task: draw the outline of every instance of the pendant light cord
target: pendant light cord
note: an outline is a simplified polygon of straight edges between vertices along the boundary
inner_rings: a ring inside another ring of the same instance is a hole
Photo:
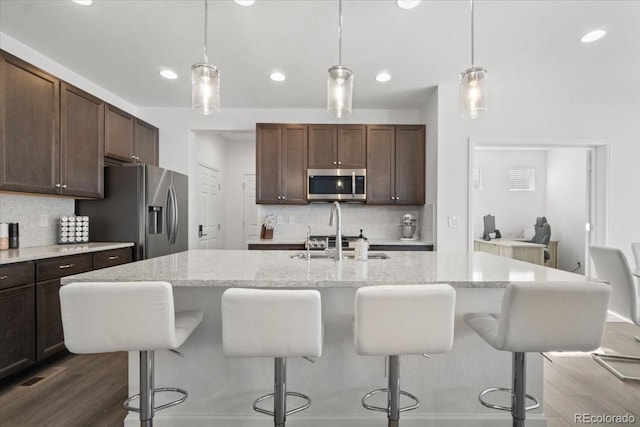
[[[339,58],[338,65],[342,65],[342,13],[342,0],[339,0]]]
[[[473,69],[474,65],[474,11],[473,0],[470,0],[471,8],[471,66]]]
[[[204,39],[204,64],[208,64],[207,45],[207,38],[208,8],[208,0],[204,0],[205,8],[205,18]]]

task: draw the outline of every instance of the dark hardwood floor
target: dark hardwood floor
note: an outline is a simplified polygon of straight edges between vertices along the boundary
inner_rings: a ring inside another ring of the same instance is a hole
[[[122,426],[126,412],[120,407],[127,394],[127,353],[114,353],[95,355],[65,355],[28,374],[0,383],[0,427],[46,427]],[[544,407],[549,420],[548,427],[565,427],[583,425],[575,422],[575,414],[589,413],[593,415],[633,415],[636,419],[635,423],[625,425],[640,425],[640,382],[623,382],[600,366],[589,356],[562,355],[550,354],[552,362],[544,361]],[[608,323],[602,349],[633,355],[640,356],[640,344],[634,341],[633,336],[640,336],[640,328],[633,325],[621,323]],[[29,387],[19,385],[38,375],[46,378]],[[605,426],[623,425],[614,423],[590,424]],[[635,371],[640,375],[640,365]]]

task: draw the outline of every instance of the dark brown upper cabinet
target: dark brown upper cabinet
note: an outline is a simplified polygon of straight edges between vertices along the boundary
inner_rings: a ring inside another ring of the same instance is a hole
[[[125,162],[135,162],[134,149],[134,131],[135,117],[107,103],[105,113],[105,147],[104,156]]]
[[[0,129],[0,190],[96,198],[103,197],[103,180],[102,176],[104,125],[104,102],[56,78],[5,52],[0,52]]]
[[[388,205],[392,204],[403,205],[416,205],[425,203],[425,127],[421,125],[405,125],[399,126],[377,125],[367,126],[367,204],[373,204]]]
[[[260,204],[306,204],[307,134],[307,125],[271,124],[256,124],[256,131],[256,201]]]
[[[158,148],[159,142],[159,137],[158,128],[155,127],[137,118],[136,117],[134,128],[134,155],[137,162],[154,165],[158,166],[159,162]]]
[[[158,129],[151,125],[113,106],[107,104],[105,115],[105,157],[125,162],[135,163],[139,162],[158,166]]]
[[[354,169],[366,167],[366,126],[362,125],[314,125],[308,125],[308,168],[350,168]]]
[[[53,194],[59,194],[60,185],[59,176],[59,119],[60,80],[5,52],[0,51],[0,190]]]
[[[62,81],[61,85],[60,146],[60,194],[91,198],[103,198],[104,132],[104,102],[93,96]]]

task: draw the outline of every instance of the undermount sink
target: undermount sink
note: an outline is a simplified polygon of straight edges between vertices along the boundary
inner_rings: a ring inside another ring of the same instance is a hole
[[[309,252],[310,259],[334,259],[336,255],[322,252],[321,253],[315,252]],[[368,259],[388,259],[390,258],[387,254],[383,253],[368,253]],[[302,252],[290,256],[291,259],[307,259],[307,253]],[[354,259],[355,257],[354,253],[343,254],[343,259]]]

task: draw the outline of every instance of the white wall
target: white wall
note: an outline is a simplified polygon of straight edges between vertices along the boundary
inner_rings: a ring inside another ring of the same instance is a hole
[[[483,219],[485,215],[490,214],[495,217],[496,225],[503,237],[513,236],[518,237],[522,234],[524,227],[532,226],[535,222],[536,217],[545,215],[549,218],[546,203],[547,179],[547,155],[545,150],[510,150],[476,149],[473,157],[474,161],[473,168],[479,168],[482,172],[482,190],[473,190],[473,207],[472,211],[473,237],[481,237],[484,228]],[[535,191],[510,191],[509,186],[509,171],[511,167],[535,168]],[[553,224],[552,219],[548,221]]]
[[[437,234],[439,250],[466,250],[468,235],[466,214],[468,210],[468,170],[466,163],[469,147],[468,138],[533,139],[604,139],[610,142],[610,170],[608,194],[609,208],[609,245],[622,249],[631,257],[630,243],[640,237],[640,223],[637,219],[640,208],[640,192],[635,190],[640,180],[640,121],[636,120],[640,113],[640,94],[628,92],[625,88],[619,88],[612,83],[611,87],[590,87],[588,91],[573,85],[569,75],[565,79],[557,76],[522,76],[516,81],[507,81],[506,77],[495,74],[492,80],[490,110],[487,116],[476,120],[460,119],[458,86],[452,83],[440,86],[438,98],[438,178]],[[462,216],[462,220],[457,228],[447,227],[447,216]]]
[[[423,238],[430,241],[436,242],[435,249],[437,249],[436,226],[437,220],[436,213],[437,197],[438,151],[438,88],[434,88],[434,90],[429,94],[421,111],[421,123],[426,124],[426,166],[425,173],[426,177],[425,194],[425,207],[421,208],[421,214],[422,222],[421,226]]]
[[[551,226],[552,240],[558,240],[558,268],[569,271],[576,268],[579,261],[581,266],[576,272],[584,274],[585,239],[587,176],[586,169],[587,149],[572,148],[549,150],[547,157],[547,218]]]
[[[245,139],[237,139],[227,140],[227,157],[225,175],[225,180],[226,184],[223,188],[224,202],[223,217],[224,231],[224,249],[246,249],[243,236],[243,190],[242,185],[245,174],[256,174],[255,135],[251,134]]]

